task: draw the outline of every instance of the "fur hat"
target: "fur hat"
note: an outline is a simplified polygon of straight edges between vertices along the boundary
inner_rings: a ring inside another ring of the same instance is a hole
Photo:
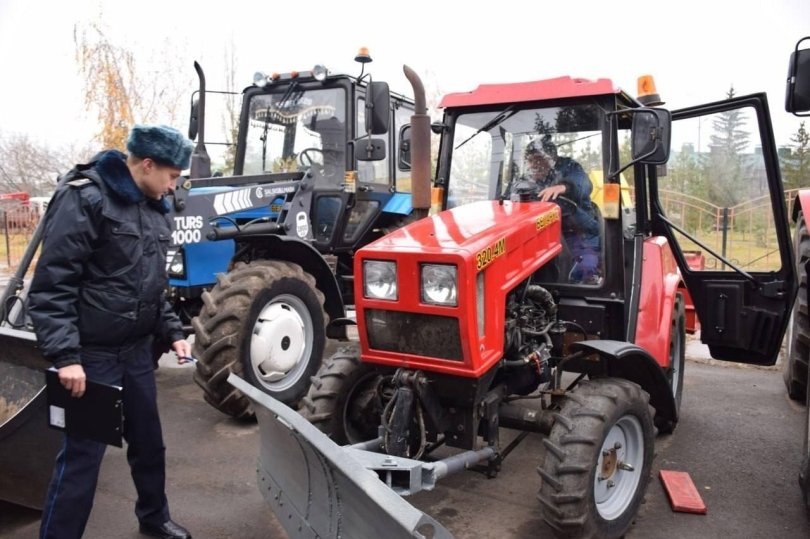
[[[551,135],[545,134],[541,138],[532,140],[527,146],[525,150],[525,156],[527,157],[538,154],[545,157],[556,158],[557,156],[557,148],[551,139]]]
[[[132,155],[142,158],[149,158],[161,165],[174,167],[182,170],[188,168],[193,147],[193,143],[177,130],[171,127],[163,125],[134,125],[131,129],[127,143],[127,149]]]

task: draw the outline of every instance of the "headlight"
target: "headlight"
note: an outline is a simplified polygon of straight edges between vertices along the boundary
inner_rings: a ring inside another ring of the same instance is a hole
[[[453,265],[446,265],[426,264],[421,266],[421,302],[438,305],[457,306],[457,268]]]
[[[170,251],[167,253],[168,267],[168,272],[170,277],[179,278],[185,278],[184,252],[181,248],[176,251]]]
[[[363,263],[363,274],[364,296],[371,299],[394,300],[398,300],[397,289],[397,270],[396,263],[392,261],[365,260]]]

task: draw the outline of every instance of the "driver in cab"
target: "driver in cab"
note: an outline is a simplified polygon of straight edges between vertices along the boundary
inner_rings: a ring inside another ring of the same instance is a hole
[[[524,159],[527,166],[527,178],[532,184],[532,190],[536,190],[538,200],[555,202],[561,207],[563,239],[573,259],[574,264],[568,276],[570,283],[598,284],[600,280],[600,244],[598,210],[591,200],[592,185],[587,174],[579,163],[568,157],[559,156],[549,134],[530,141],[524,151]]]

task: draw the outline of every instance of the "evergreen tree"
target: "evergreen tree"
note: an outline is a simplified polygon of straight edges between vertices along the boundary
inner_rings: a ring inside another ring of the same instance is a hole
[[[783,175],[783,181],[785,190],[800,188],[810,186],[810,135],[805,127],[805,122],[802,122],[797,131],[790,139],[792,144],[789,144],[785,152],[780,152]]]
[[[744,154],[749,144],[750,133],[745,129],[746,119],[746,112],[740,109],[736,109],[723,112],[715,115],[712,121],[713,133],[710,138],[709,151],[705,165],[705,172],[707,197],[710,202],[722,207],[732,207],[747,199],[752,194],[741,188],[743,186],[750,186],[751,182],[746,180],[748,175],[749,163],[745,162]],[[727,94],[727,98],[731,99],[734,95],[733,85]]]

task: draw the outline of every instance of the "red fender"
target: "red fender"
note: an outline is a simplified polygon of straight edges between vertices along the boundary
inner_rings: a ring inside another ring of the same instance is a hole
[[[681,281],[680,274],[671,249],[666,239],[662,237],[651,237],[644,241],[640,297],[635,344],[648,352],[663,369],[669,367],[669,353],[672,315],[676,292]]]
[[[800,209],[804,216],[810,215],[810,189],[800,189],[798,192],[793,205],[792,218],[795,223],[797,220]]]

